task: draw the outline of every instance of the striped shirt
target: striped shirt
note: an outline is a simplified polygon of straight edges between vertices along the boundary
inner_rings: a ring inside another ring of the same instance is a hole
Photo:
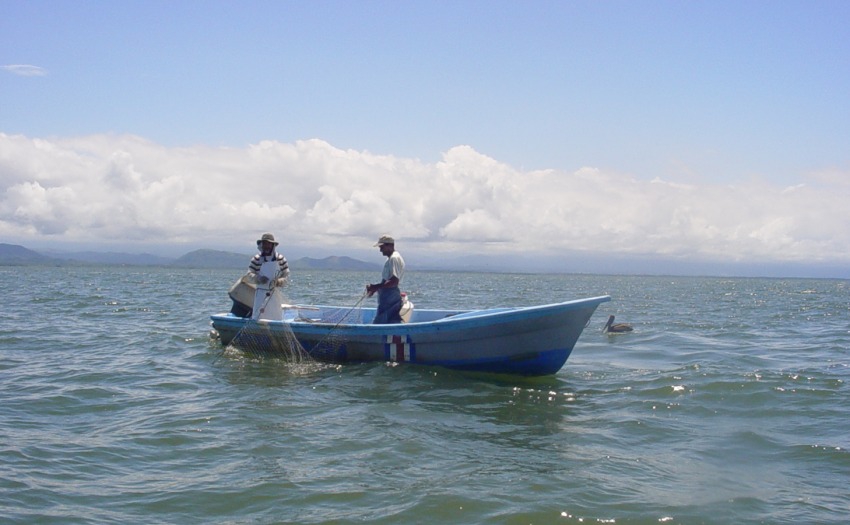
[[[249,265],[249,271],[259,275],[264,264],[272,261],[276,261],[278,266],[275,278],[284,278],[288,277],[290,273],[287,260],[281,253],[274,252],[270,255],[266,255],[258,254],[254,255]]]

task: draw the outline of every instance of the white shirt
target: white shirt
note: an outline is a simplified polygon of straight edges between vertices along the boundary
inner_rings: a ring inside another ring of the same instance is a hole
[[[405,263],[401,255],[398,251],[394,251],[386,261],[382,273],[382,280],[384,281],[388,280],[394,276],[397,277],[400,283],[403,276]]]

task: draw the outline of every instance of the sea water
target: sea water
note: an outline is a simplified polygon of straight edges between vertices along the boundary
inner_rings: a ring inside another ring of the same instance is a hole
[[[850,281],[744,278],[407,272],[403,287],[417,307],[472,308],[540,304],[610,293],[612,301],[599,307],[564,368],[554,376],[533,379],[459,373],[435,368],[377,363],[334,366],[297,366],[225,352],[210,336],[209,314],[230,309],[226,293],[239,271],[117,267],[1,267],[0,281],[4,302],[0,325],[0,509],[4,523],[106,524],[111,523],[375,523],[552,524],[843,523],[850,512]],[[357,272],[294,272],[286,294],[291,303],[355,305],[374,275]],[[631,334],[605,335],[601,330],[609,314],[635,327]]]

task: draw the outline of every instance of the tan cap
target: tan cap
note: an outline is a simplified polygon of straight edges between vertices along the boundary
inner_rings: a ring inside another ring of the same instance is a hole
[[[383,235],[379,238],[378,242],[373,245],[374,246],[379,246],[385,244],[395,244],[393,237],[392,237],[388,235]]]

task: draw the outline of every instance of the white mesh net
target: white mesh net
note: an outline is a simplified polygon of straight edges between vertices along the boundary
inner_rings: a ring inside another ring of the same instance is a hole
[[[334,362],[344,360],[347,339],[338,328],[347,324],[359,324],[363,322],[362,304],[365,294],[351,308],[322,308],[283,304],[284,319],[295,322],[320,324],[329,328],[317,341],[311,342],[309,352],[296,337],[289,322],[280,323],[263,320],[247,319],[244,325],[225,348],[225,352],[240,352],[249,357],[256,359],[277,359],[296,365],[313,363],[317,361]]]

